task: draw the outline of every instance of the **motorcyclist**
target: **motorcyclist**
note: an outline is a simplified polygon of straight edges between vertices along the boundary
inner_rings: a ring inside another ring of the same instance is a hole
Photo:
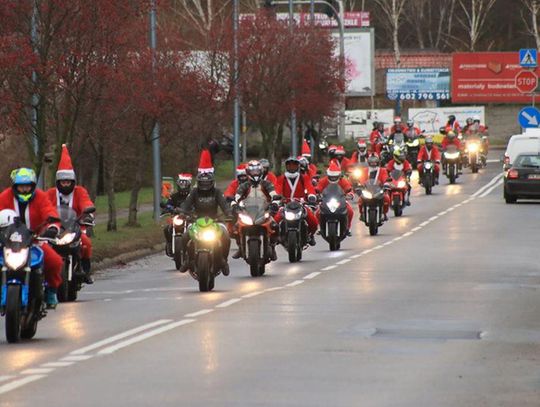
[[[405,138],[403,126],[402,126],[399,124],[394,126],[394,130],[387,139],[394,141],[396,134],[403,134],[403,138],[405,141]]]
[[[339,145],[336,147],[335,154],[335,160],[334,160],[340,167],[343,171],[346,171],[347,169],[351,164],[350,160],[346,157],[346,151],[344,147],[345,146]]]
[[[448,131],[452,130],[456,133],[460,133],[461,131],[461,127],[459,123],[457,122],[456,117],[455,115],[449,115],[448,118],[448,120],[445,127],[447,132]]]
[[[384,122],[378,122],[377,127],[377,129],[373,131],[370,135],[370,139],[371,153],[376,153],[380,155],[381,150],[382,148],[381,141],[385,136]]]
[[[360,177],[359,184],[363,185],[367,184],[368,180],[375,180],[380,186],[384,186],[388,182],[389,178],[388,172],[385,167],[380,167],[380,157],[376,154],[372,153],[368,158],[368,164],[367,171],[362,171],[362,176]],[[384,221],[388,220],[387,214],[389,209],[390,203],[390,199],[389,195],[385,191],[384,195],[383,208]],[[361,194],[360,195],[358,201],[359,208],[360,212],[360,218],[363,222],[363,202]]]
[[[170,196],[165,205],[165,209],[172,212],[181,208],[181,206],[191,191],[192,181],[192,174],[188,173],[181,173],[177,175],[175,182],[178,190]],[[164,229],[164,233],[166,241],[166,251],[169,256],[172,256],[172,227],[173,229],[172,218],[169,218],[167,226]]]
[[[393,125],[390,130],[390,134],[395,133],[397,128],[399,127],[403,130],[401,131],[405,130],[403,128],[404,126],[401,117],[397,116],[394,119]]]
[[[461,151],[461,146],[462,148],[461,142],[453,131],[448,131],[445,135],[441,143],[441,149],[443,153],[442,155],[442,159],[443,171],[446,171],[446,161],[444,153],[448,148],[450,146],[455,146],[458,151]],[[462,167],[462,162],[461,158],[458,162],[458,171],[461,171]]]
[[[390,173],[395,170],[401,171],[405,174],[408,188],[407,195],[405,200],[405,204],[410,207],[410,197],[411,189],[410,178],[413,170],[412,166],[406,158],[405,153],[401,149],[396,147],[393,152],[393,158],[387,163],[386,168],[389,174]]]
[[[470,137],[477,137],[481,138],[482,147],[481,151],[483,163],[485,164],[489,150],[488,127],[481,124],[480,116],[476,115],[471,118],[472,124],[463,129],[463,134],[465,135],[465,139],[468,139]]]
[[[286,170],[284,174],[279,176],[276,186],[276,193],[282,196],[285,201],[289,201],[293,199],[302,199],[311,205],[315,205],[317,201],[316,192],[309,177],[300,173],[300,164],[296,157],[289,157],[285,162],[285,166]],[[309,245],[315,246],[315,241],[314,235],[318,227],[318,221],[312,210],[306,204],[305,208],[306,212],[306,220],[310,237],[309,238]],[[279,224],[283,218],[283,211],[281,210],[276,214],[275,219]]]
[[[79,218],[83,214],[85,209],[95,207],[86,189],[82,186],[76,184],[76,177],[69,152],[66,145],[63,145],[61,157],[56,175],[56,187],[51,188],[47,191],[47,195],[52,205],[56,207],[65,206],[73,209]],[[92,248],[92,244],[91,240],[86,233],[81,233],[81,266],[84,273],[84,282],[87,284],[93,284],[91,265]],[[89,221],[93,221],[94,215],[88,214]]]
[[[441,156],[440,152],[435,145],[434,147],[433,138],[429,136],[425,138],[425,143],[420,150],[418,156],[417,169],[419,173],[419,179],[422,180],[423,170],[423,165],[424,161],[433,161],[434,163],[435,183],[438,184],[439,182],[440,164]]]
[[[352,155],[350,159],[350,163],[353,164],[363,163],[367,163],[368,151],[368,147],[365,139],[361,138],[357,140],[357,149]]]
[[[407,122],[407,128],[405,132],[405,140],[407,141],[411,141],[422,134],[422,132],[419,127],[415,126],[414,121],[415,120],[409,119]]]
[[[182,212],[187,213],[194,213],[197,218],[204,217],[208,217],[214,219],[218,216],[218,209],[221,209],[224,215],[230,216],[230,208],[223,194],[215,185],[214,169],[212,163],[209,150],[203,150],[201,153],[197,177],[197,185],[192,190],[183,203],[181,207]],[[221,238],[221,253],[216,260],[221,260],[221,270],[224,276],[228,276],[230,272],[228,262],[228,256],[230,248],[230,239],[226,226],[220,223],[219,225],[222,231]],[[189,233],[185,233],[182,238],[182,242],[184,250],[189,247]],[[187,261],[179,271],[184,272],[190,267]]]
[[[247,181],[246,168],[246,163],[241,163],[236,167],[235,172],[235,180],[231,181],[227,187],[224,192],[224,197],[229,201],[233,201],[237,190],[239,185]]]
[[[58,213],[45,192],[37,188],[37,180],[35,172],[28,168],[19,168],[12,171],[11,176],[11,187],[5,189],[0,195],[0,210],[7,209],[14,210],[22,222],[31,230],[47,238],[55,238],[58,234],[60,227],[58,223],[49,223],[50,217],[58,219]],[[50,245],[45,243],[40,243],[40,247],[44,253],[44,272],[47,285],[45,292],[45,301],[48,308],[55,308],[58,303],[57,294],[57,288],[63,283],[61,274],[63,263],[62,257],[56,253]],[[45,228],[44,232],[35,228]]]
[[[342,176],[342,172],[339,166],[333,161],[328,168],[326,172],[326,176],[322,178],[317,186],[317,193],[321,194],[329,184],[333,184],[337,183],[346,195],[351,199],[354,197],[352,190],[352,186],[348,180]],[[346,201],[347,209],[347,214],[348,228],[347,233],[350,237],[350,233],[352,222],[354,215],[353,209],[350,203]],[[317,218],[320,224],[320,210],[318,209],[316,213]]]
[[[309,145],[306,140],[303,141],[302,150],[302,157],[307,161],[309,173],[311,177],[315,177],[317,174],[317,166],[311,162],[311,150]]]
[[[269,205],[274,198],[279,198],[275,190],[274,184],[263,178],[263,168],[259,160],[252,160],[247,164],[246,169],[247,181],[241,184],[238,188],[235,196],[235,200],[230,204],[235,208],[238,208],[238,204],[249,196],[254,189],[259,188],[266,198]],[[278,243],[277,222],[274,226],[274,232],[271,236],[271,249],[272,247],[271,259],[276,261],[277,257],[275,250],[275,245]],[[234,234],[239,248],[232,257],[236,259],[242,257],[241,246],[238,235],[235,228]]]
[[[268,159],[263,158],[259,160],[259,161],[263,169],[263,178],[268,181],[272,183],[275,186],[277,179],[276,175],[271,171],[270,172],[271,166],[271,165]]]

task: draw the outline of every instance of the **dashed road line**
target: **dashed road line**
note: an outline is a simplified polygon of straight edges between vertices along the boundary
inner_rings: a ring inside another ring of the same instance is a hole
[[[418,226],[410,230],[413,232],[414,232],[418,231],[422,229],[422,226]]]
[[[185,314],[184,317],[189,318],[197,317],[200,316],[205,315],[209,313],[214,312],[214,309],[205,309],[191,313]]]
[[[351,259],[356,259],[362,256],[361,252],[360,254],[356,254],[349,257]]]
[[[78,362],[87,360],[92,358],[94,356],[92,355],[70,355],[65,357],[59,360],[63,362],[65,361],[68,362]]]
[[[0,394],[3,394],[16,389],[30,383],[43,378],[47,376],[45,375],[30,375],[25,377],[5,384],[0,386]]]
[[[238,302],[242,301],[242,298],[235,298],[228,300],[215,306],[215,308],[225,308]]]
[[[337,265],[332,265],[321,269],[321,271],[328,271],[333,269],[337,267]]]
[[[273,287],[263,290],[266,292],[271,292],[281,290],[285,287],[282,286],[275,286],[277,287]]]
[[[47,368],[51,367],[52,368],[67,367],[72,365],[77,362],[71,361],[72,362],[63,361],[65,362],[56,361],[58,362],[53,362],[45,363],[40,366],[43,368]]]
[[[20,374],[25,375],[26,375],[47,374],[52,372],[53,370],[54,372],[54,368],[30,368],[32,369],[27,369],[20,372]]]
[[[313,272],[303,277],[303,279],[308,280],[312,279],[316,277],[322,273],[318,271],[317,272]]]
[[[306,281],[302,280],[296,280],[290,283],[286,284],[287,287],[294,287],[304,283]]]
[[[336,263],[336,265],[341,265],[349,263],[351,260],[352,259],[347,259],[349,258],[342,260]]]
[[[251,298],[259,295],[264,293],[264,291],[257,291],[253,292],[243,295],[242,298]]]

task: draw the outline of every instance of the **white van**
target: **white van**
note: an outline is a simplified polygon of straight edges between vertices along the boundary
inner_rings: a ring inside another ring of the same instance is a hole
[[[503,168],[505,172],[511,165],[517,156],[521,153],[527,152],[531,153],[536,152],[540,153],[540,129],[526,129],[525,133],[512,136],[509,141],[503,159]]]

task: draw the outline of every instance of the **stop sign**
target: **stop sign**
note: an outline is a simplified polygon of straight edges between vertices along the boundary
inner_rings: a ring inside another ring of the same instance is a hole
[[[531,93],[535,91],[538,85],[538,78],[534,72],[530,71],[524,71],[519,72],[515,78],[515,85],[518,90],[522,93]]]

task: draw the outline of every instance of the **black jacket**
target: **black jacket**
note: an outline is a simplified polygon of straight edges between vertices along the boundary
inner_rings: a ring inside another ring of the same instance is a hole
[[[221,210],[226,216],[230,216],[230,208],[226,201],[222,192],[218,188],[213,188],[207,191],[199,190],[195,186],[180,207],[183,212],[190,212],[194,211],[197,217],[207,217],[215,219],[218,215],[218,209],[221,208]]]

